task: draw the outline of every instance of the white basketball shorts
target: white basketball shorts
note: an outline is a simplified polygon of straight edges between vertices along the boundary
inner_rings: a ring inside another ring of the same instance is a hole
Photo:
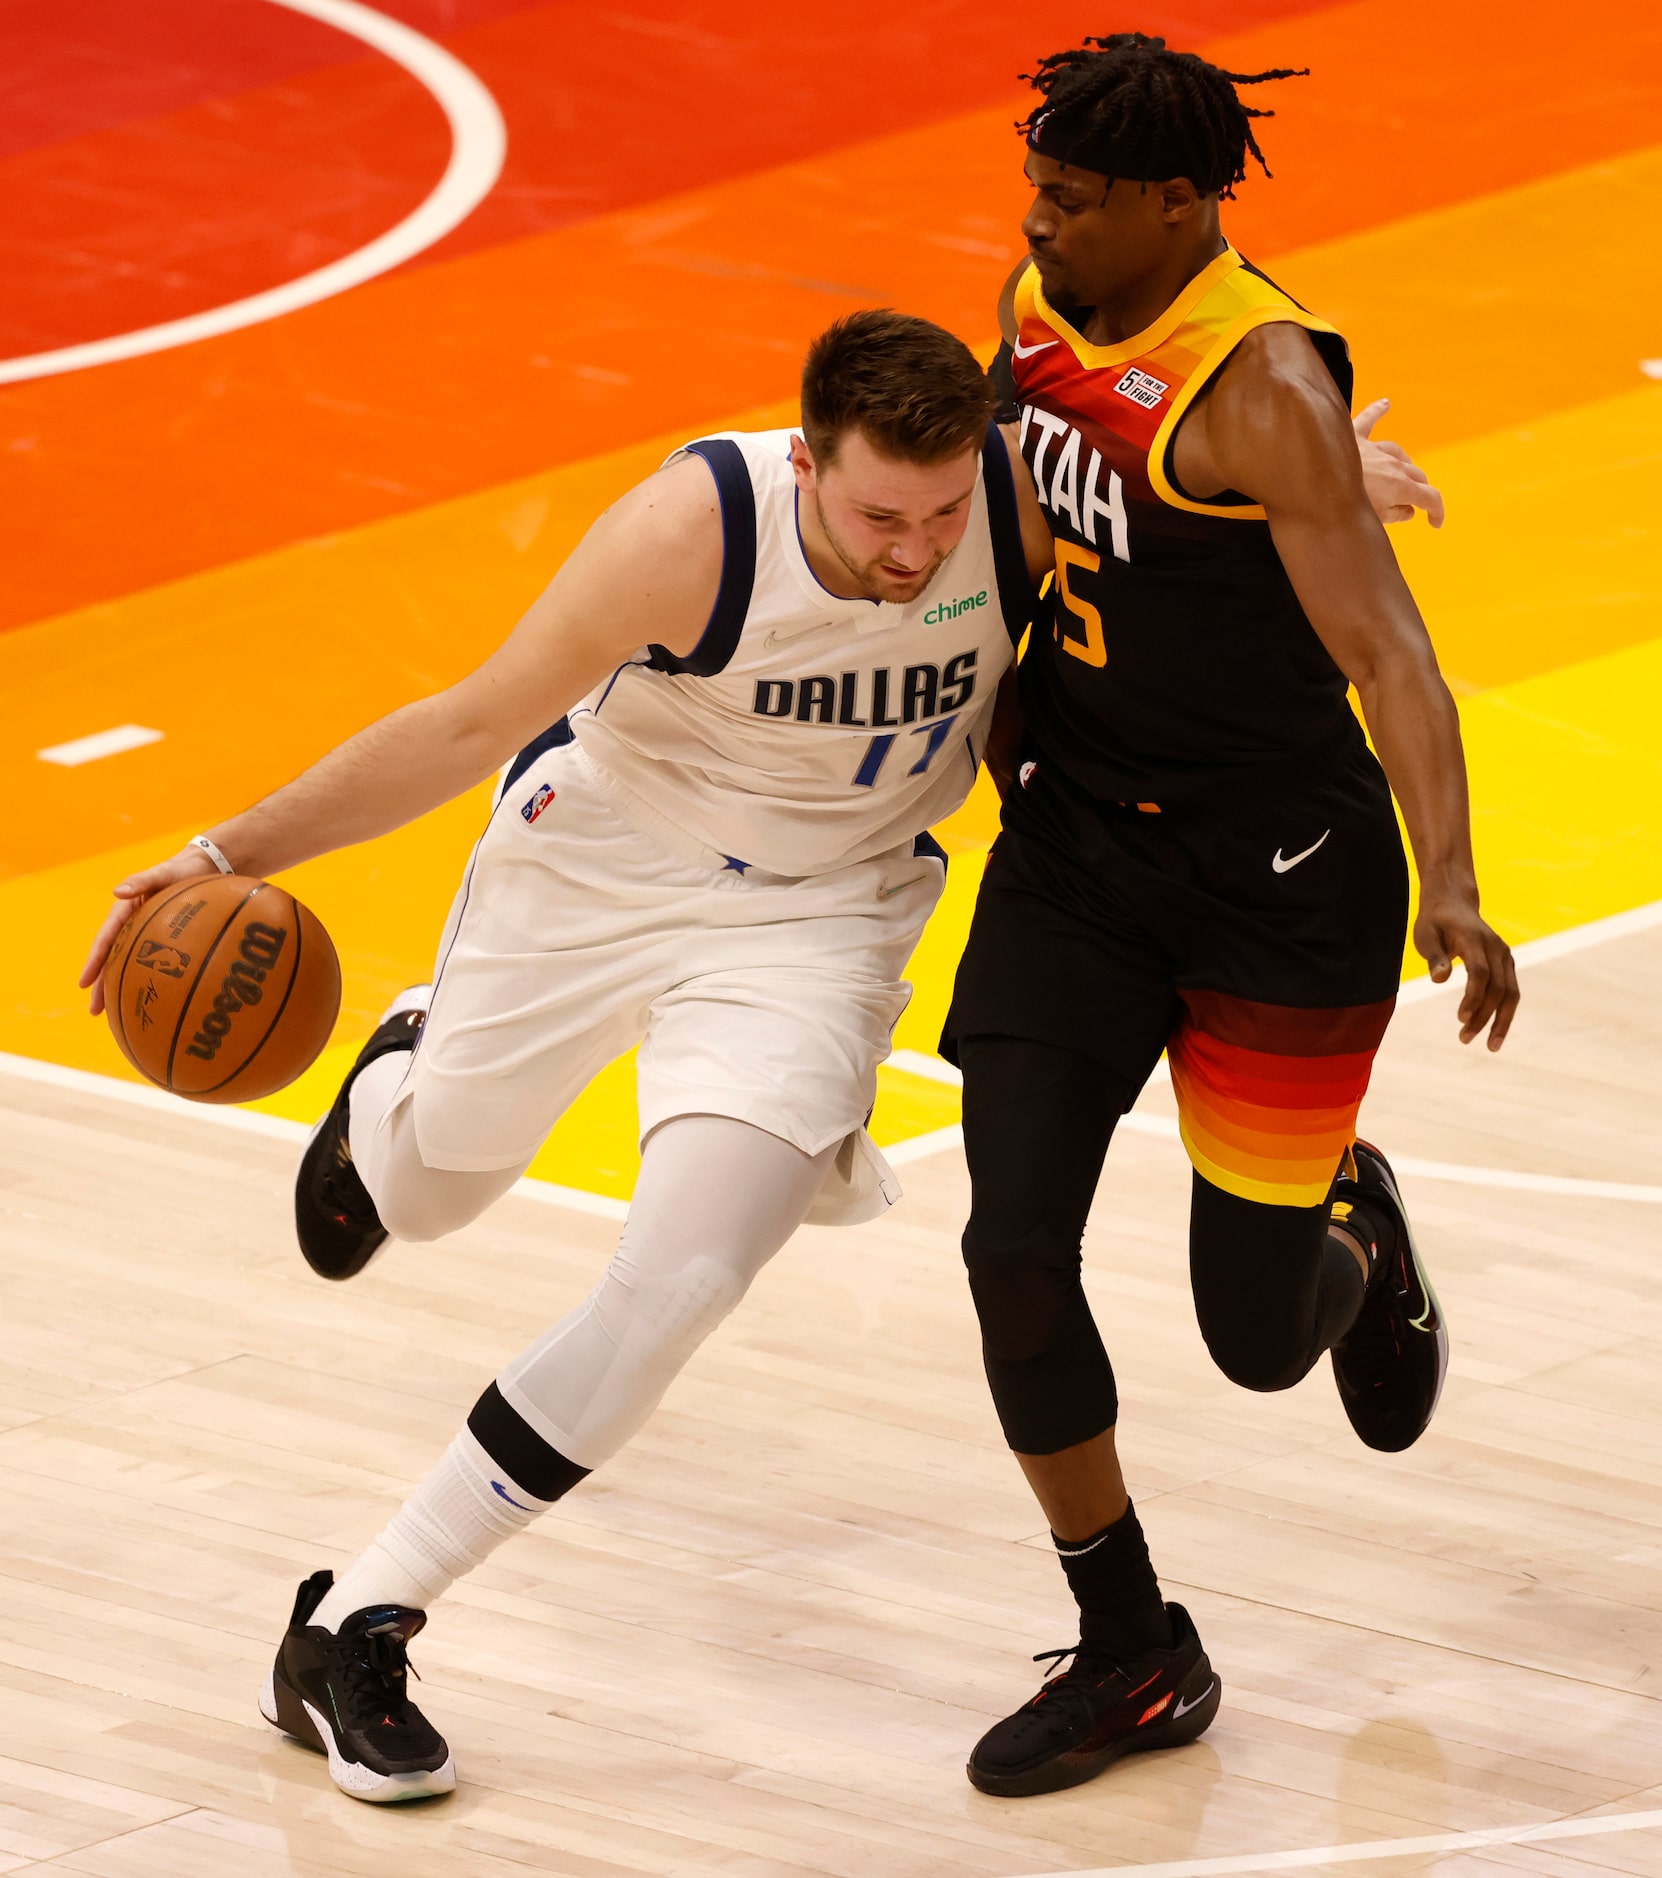
[[[813,1154],[843,1142],[810,1220],[846,1224],[873,1217],[899,1197],[899,1184],[865,1131],[893,1028],[912,992],[900,974],[945,883],[942,860],[912,844],[834,872],[799,879],[769,874],[686,843],[679,853],[626,818],[594,761],[572,743],[543,753],[502,795],[466,870],[441,942],[433,1003],[395,1109],[410,1101],[422,1160],[433,1168],[477,1171],[527,1165],[563,1111],[602,1067],[636,1044],[640,1139],[673,1117],[709,1113],[744,1121]]]

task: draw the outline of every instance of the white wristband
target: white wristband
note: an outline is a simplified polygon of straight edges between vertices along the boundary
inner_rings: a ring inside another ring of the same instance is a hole
[[[210,859],[221,874],[227,876],[233,875],[236,870],[218,846],[207,835],[197,835],[186,844],[199,849]]]

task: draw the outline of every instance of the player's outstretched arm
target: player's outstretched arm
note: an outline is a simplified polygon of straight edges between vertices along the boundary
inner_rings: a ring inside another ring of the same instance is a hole
[[[1468,1043],[1488,1029],[1488,1048],[1501,1047],[1520,996],[1510,949],[1481,916],[1471,845],[1467,778],[1455,704],[1439,671],[1428,634],[1367,495],[1348,414],[1307,339],[1297,328],[1277,325],[1252,334],[1204,404],[1204,425],[1192,442],[1198,460],[1183,469],[1185,487],[1237,488],[1263,504],[1278,552],[1311,623],[1359,695],[1374,744],[1407,823],[1422,886],[1413,939],[1438,983],[1448,979],[1455,957],[1464,961],[1468,981],[1459,1007],[1460,1039]],[[1217,481],[1190,482],[1194,473]]]
[[[240,874],[258,878],[399,827],[477,784],[581,700],[639,648],[655,642],[684,655],[695,647],[709,619],[722,575],[722,536],[718,496],[707,468],[697,458],[680,458],[625,496],[595,524],[497,652],[455,685],[391,713],[333,749],[292,783],[206,832]],[[79,983],[92,989],[92,1011],[102,1009],[100,974],[113,941],[138,902],[164,887],[214,869],[204,852],[192,847],[116,885],[116,902],[94,939]]]

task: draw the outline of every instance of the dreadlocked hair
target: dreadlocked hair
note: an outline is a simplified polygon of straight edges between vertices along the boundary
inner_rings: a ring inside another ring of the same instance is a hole
[[[1308,75],[1306,70],[1276,69],[1250,74],[1226,71],[1191,53],[1172,52],[1161,37],[1125,32],[1086,40],[1083,46],[1047,56],[1025,80],[1042,93],[1045,101],[1016,126],[1044,153],[1108,175],[1150,182],[1186,176],[1202,194],[1233,198],[1235,184],[1244,180],[1248,153],[1270,175],[1250,121],[1275,114],[1243,104],[1234,87]]]

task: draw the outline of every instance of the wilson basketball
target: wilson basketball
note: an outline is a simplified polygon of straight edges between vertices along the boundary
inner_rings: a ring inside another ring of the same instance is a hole
[[[313,1062],[328,1040],[340,1005],[340,969],[334,946],[317,918],[282,888],[240,876],[215,876],[166,889],[143,903],[118,936],[104,969],[103,985],[110,1028],[125,1057],[151,1082],[193,1100],[223,1104],[261,1097],[287,1085]]]

